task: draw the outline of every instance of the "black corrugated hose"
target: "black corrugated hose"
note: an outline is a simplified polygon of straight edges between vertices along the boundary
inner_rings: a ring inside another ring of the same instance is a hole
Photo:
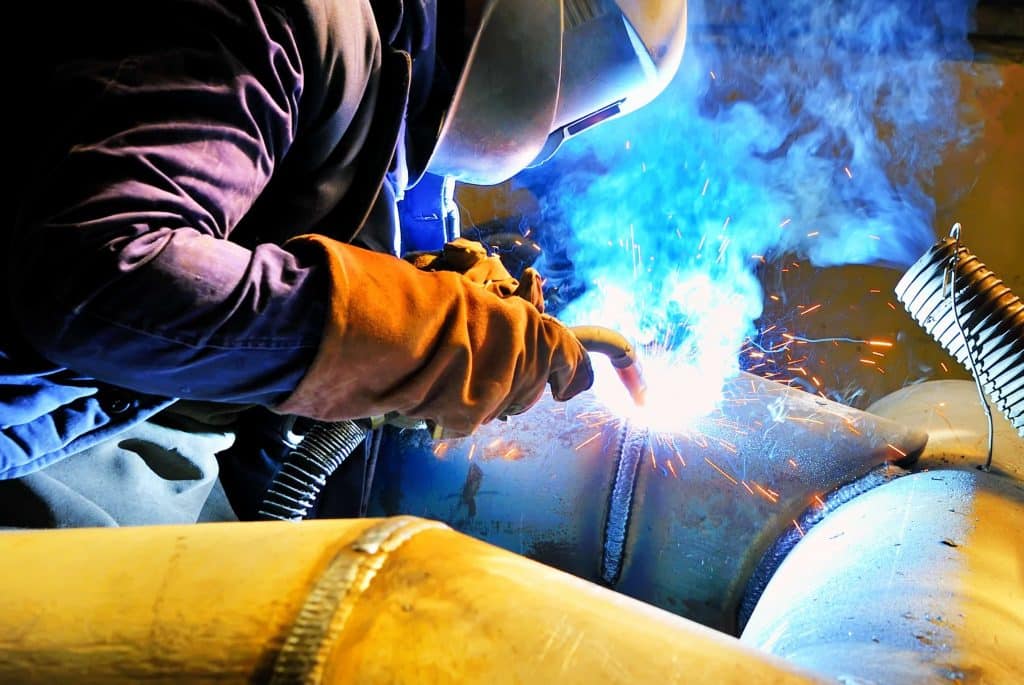
[[[368,429],[355,420],[335,422],[318,422],[313,425],[300,442],[289,454],[268,488],[259,511],[260,518],[270,520],[301,520],[307,516],[330,475],[345,462],[358,445],[366,438]]]
[[[1024,303],[973,254],[961,246],[959,223],[951,230],[951,237],[939,241],[910,268],[896,287],[897,297],[914,319],[951,355],[967,369],[1020,435],[1024,438]],[[988,413],[984,394],[980,392],[983,405]],[[990,458],[992,430],[990,426]]]

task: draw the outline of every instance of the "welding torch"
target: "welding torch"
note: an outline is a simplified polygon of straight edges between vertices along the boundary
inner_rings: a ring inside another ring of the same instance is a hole
[[[642,407],[645,403],[647,386],[634,347],[622,334],[608,327],[593,325],[570,326],[571,331],[589,353],[600,353],[608,357],[616,373],[636,405]],[[443,427],[435,425],[431,428],[434,439],[441,439],[445,435]]]
[[[616,373],[637,406],[643,406],[645,402],[647,386],[633,346],[621,333],[607,327],[592,325],[570,326],[571,331],[577,338],[588,352],[605,354],[609,359]]]
[[[367,437],[366,428],[377,428],[389,422],[406,427],[419,427],[422,421],[408,422],[396,413],[358,421],[317,422],[287,457],[284,464],[267,489],[259,510],[260,519],[299,520],[305,518],[328,478]],[[589,353],[600,353],[606,355],[635,403],[641,407],[645,402],[646,384],[634,348],[623,335],[612,329],[601,326],[587,325],[570,327],[571,331]],[[446,437],[442,425],[428,426],[434,439],[438,440]]]

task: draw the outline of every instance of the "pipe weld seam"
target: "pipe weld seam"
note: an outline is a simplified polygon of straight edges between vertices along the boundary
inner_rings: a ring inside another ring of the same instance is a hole
[[[634,497],[642,455],[648,441],[648,431],[644,429],[637,430],[627,421],[623,426],[614,482],[610,494],[605,523],[601,570],[601,578],[607,585],[613,585],[618,579],[621,573]]]
[[[277,656],[269,682],[276,685],[295,684],[313,685],[321,682],[327,659],[335,643],[344,630],[346,622],[356,603],[393,552],[420,533],[429,530],[449,530],[448,526],[440,522],[411,516],[400,516],[387,519],[363,533],[357,540],[338,551],[316,580],[307,595]]]

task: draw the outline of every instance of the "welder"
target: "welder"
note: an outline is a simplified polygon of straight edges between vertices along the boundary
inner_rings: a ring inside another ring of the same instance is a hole
[[[258,459],[259,451],[239,451],[296,417],[321,421],[392,415],[429,420],[455,433],[469,433],[485,422],[529,409],[547,388],[561,401],[588,389],[593,379],[587,353],[569,329],[543,312],[539,274],[420,269],[399,256],[410,250],[441,250],[459,237],[453,183],[496,184],[549,157],[566,138],[645,104],[670,81],[681,59],[685,30],[685,0],[348,0],[264,2],[257,0],[105,0],[50,9],[21,8],[11,20],[21,38],[21,53],[8,62],[7,86],[16,99],[6,155],[14,184],[3,246],[0,346],[0,526],[25,527],[173,523],[232,518],[218,486],[218,454]],[[435,210],[423,211],[423,191],[432,191]],[[434,237],[405,227],[435,227]]]

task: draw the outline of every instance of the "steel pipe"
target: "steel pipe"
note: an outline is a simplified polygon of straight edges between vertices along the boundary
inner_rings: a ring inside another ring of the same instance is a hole
[[[738,633],[737,612],[749,578],[775,540],[830,493],[886,463],[911,459],[925,446],[924,434],[896,423],[744,372],[729,381],[720,410],[663,433],[614,415],[592,393],[561,404],[546,398],[528,413],[486,426],[469,438],[434,442],[425,430],[392,434],[382,447],[367,511],[375,517],[406,513],[447,522],[456,529],[725,632]],[[345,504],[361,501],[361,470],[345,465],[320,515],[351,515]]]
[[[444,683],[691,683],[822,683],[816,677],[711,630],[455,532],[435,522],[405,517],[385,520],[220,523],[199,525],[13,532],[0,535],[0,682],[9,683]]]

